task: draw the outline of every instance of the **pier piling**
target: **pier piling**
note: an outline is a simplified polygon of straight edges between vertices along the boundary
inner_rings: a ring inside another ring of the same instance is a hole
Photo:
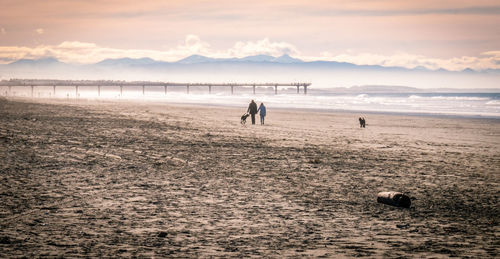
[[[79,86],[97,87],[97,91],[98,97],[101,97],[101,87],[120,87],[120,96],[123,96],[123,87],[126,86],[142,87],[142,95],[145,96],[145,87],[150,86],[163,87],[165,96],[169,86],[178,87],[186,87],[186,93],[190,94],[190,86],[208,87],[208,93],[212,95],[212,90],[213,86],[218,87],[230,87],[231,95],[235,94],[234,89],[237,87],[251,87],[254,95],[257,93],[257,87],[274,87],[274,94],[278,95],[278,87],[291,87],[295,86],[297,89],[297,94],[301,93],[299,88],[303,87],[304,94],[307,94],[308,87],[311,83],[241,83],[178,83],[156,82],[141,81],[139,82],[107,81],[99,80],[94,81],[62,80],[27,80],[22,79],[18,80],[6,80],[0,81],[0,86],[7,86],[9,91],[5,93],[11,96],[16,95],[13,91],[12,87],[31,87],[31,96],[34,97],[34,88],[38,86],[52,86],[52,96],[56,97],[56,90],[57,86],[75,86],[75,96],[79,97]]]

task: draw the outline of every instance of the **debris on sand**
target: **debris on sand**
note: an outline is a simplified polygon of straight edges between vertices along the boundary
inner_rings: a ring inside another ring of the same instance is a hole
[[[409,208],[411,204],[411,199],[406,195],[400,192],[397,192],[392,191],[388,192],[382,192],[378,193],[377,198],[377,202],[399,207]]]
[[[410,227],[410,224],[406,223],[408,224],[397,224],[396,227],[400,229],[406,229]]]
[[[120,156],[108,153],[105,154],[106,157],[120,160],[122,159]]]

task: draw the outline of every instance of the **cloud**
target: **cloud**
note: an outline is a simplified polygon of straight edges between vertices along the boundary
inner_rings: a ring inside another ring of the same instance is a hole
[[[6,32],[5,28],[1,27],[0,28],[0,33],[1,35],[5,35],[6,33]]]
[[[279,56],[284,54],[295,55],[301,54],[296,48],[296,47],[291,44],[284,42],[272,42],[267,38],[259,41],[253,42],[237,42],[231,49],[227,50],[224,54],[230,57],[240,57],[263,54],[266,55]]]
[[[401,52],[390,55],[385,55],[369,53],[353,53],[349,52],[338,54],[333,54],[329,52],[323,52],[318,56],[305,56],[292,44],[285,42],[276,42],[266,38],[255,41],[238,41],[232,47],[222,50],[213,50],[209,43],[202,41],[198,36],[190,34],[186,36],[182,43],[172,48],[165,50],[122,49],[100,46],[94,43],[74,41],[66,41],[56,45],[41,45],[34,47],[0,46],[0,62],[7,63],[21,59],[37,59],[47,57],[54,57],[61,61],[69,63],[93,63],[112,58],[139,58],[148,57],[156,60],[169,61],[177,61],[190,55],[197,54],[217,58],[242,57],[262,54],[276,56],[287,54],[308,61],[319,60],[345,62],[361,65],[378,65],[390,67],[404,67],[408,68],[423,67],[430,69],[438,69],[443,68],[449,70],[458,71],[468,68],[477,70],[492,69],[500,69],[500,51],[495,50],[484,52],[477,56],[465,56],[446,59],[433,58],[424,56]]]
[[[44,33],[44,29],[40,28],[39,28],[35,30],[36,33],[40,35]]]
[[[500,51],[487,51],[489,52],[485,52],[481,53],[481,55],[494,57],[500,60]]]
[[[186,36],[186,37],[183,45],[178,45],[176,49],[175,49],[168,51],[172,53],[176,52],[182,55],[184,55],[189,54],[187,55],[196,54],[206,54],[210,52],[210,45],[207,43],[202,41],[199,37],[195,35],[190,34]]]

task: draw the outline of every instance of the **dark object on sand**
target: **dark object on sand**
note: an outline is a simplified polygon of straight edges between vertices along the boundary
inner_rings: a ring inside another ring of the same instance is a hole
[[[411,202],[410,198],[406,195],[400,192],[379,192],[377,196],[377,202],[399,207],[409,208],[411,204]]]
[[[366,121],[364,117],[360,117],[359,120],[360,124],[360,128],[365,128],[366,126]]]
[[[241,124],[245,124],[246,122],[247,117],[248,119],[249,114],[247,113],[243,114],[241,117],[241,121],[240,122]]]

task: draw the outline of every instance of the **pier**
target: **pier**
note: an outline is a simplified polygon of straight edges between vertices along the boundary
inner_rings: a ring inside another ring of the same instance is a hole
[[[117,81],[83,80],[36,80],[22,79],[16,80],[12,79],[0,81],[0,86],[8,86],[8,95],[12,95],[12,89],[16,87],[31,87],[31,96],[34,97],[35,87],[52,87],[53,96],[56,96],[57,87],[74,87],[75,91],[75,96],[79,97],[79,87],[95,87],[99,98],[101,95],[101,89],[105,87],[119,87],[120,96],[122,96],[124,91],[123,86],[129,86],[142,87],[142,95],[145,95],[147,87],[163,87],[165,96],[167,93],[169,88],[174,87],[176,88],[185,87],[186,91],[186,95],[190,93],[190,87],[206,87],[209,94],[212,94],[212,87],[222,87],[227,88],[233,96],[235,87],[242,88],[251,88],[253,93],[256,94],[257,87],[274,87],[274,94],[278,94],[278,87],[296,87],[297,94],[300,94],[302,87],[302,93],[307,95],[307,91],[311,83],[185,83],[163,82],[135,81],[136,82]]]

